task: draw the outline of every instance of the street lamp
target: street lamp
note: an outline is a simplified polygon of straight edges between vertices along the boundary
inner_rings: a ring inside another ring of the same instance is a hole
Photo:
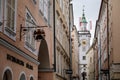
[[[38,29],[34,31],[33,36],[35,39],[35,40],[40,41],[38,40],[44,39],[45,35],[45,33],[43,29]]]

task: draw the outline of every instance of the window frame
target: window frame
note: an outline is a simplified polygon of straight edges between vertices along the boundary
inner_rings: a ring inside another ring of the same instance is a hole
[[[86,60],[86,56],[82,56],[84,57],[81,59]]]
[[[46,22],[49,22],[49,0],[39,0],[39,10],[40,12],[43,16]]]
[[[25,48],[26,48],[30,51],[36,55],[37,55],[37,54],[36,50],[37,52],[36,47],[36,41],[34,40],[35,43],[33,45],[35,46],[30,45],[33,43],[32,40],[34,38],[30,37],[30,41],[27,41],[27,35],[28,34],[28,36],[30,36],[32,35],[32,31],[36,30],[33,28],[28,29],[31,31],[28,31],[26,35],[25,36]],[[30,27],[32,25],[32,27],[35,23],[36,24],[34,17],[32,15],[28,9],[26,9],[25,18],[26,18],[25,25],[26,27]],[[33,21],[34,24],[33,24],[29,22],[27,22],[27,14],[30,16],[31,20],[29,21]],[[30,25],[30,26],[27,26],[27,24]],[[29,33],[31,34],[29,35],[28,33]]]
[[[34,78],[32,77],[30,77],[30,80],[34,80]]]
[[[12,7],[12,9],[14,13],[14,17],[13,15],[14,19],[13,17],[14,21],[14,25],[13,23],[14,27],[13,25],[14,29],[13,31],[10,27],[11,26],[7,26],[7,7],[8,9],[7,4],[8,6],[7,1],[9,0],[5,0],[5,5],[4,3],[5,10],[4,11],[5,15],[3,21],[4,19],[4,26],[5,24],[4,29],[4,33],[9,37],[14,40],[16,40],[16,30],[17,16],[17,0],[13,0],[15,1],[14,8],[14,10]],[[10,4],[9,9],[11,6]]]
[[[22,78],[23,76],[25,80],[27,80],[26,77],[26,76],[23,72],[20,76],[19,80],[23,79]]]
[[[30,80],[32,79],[33,80],[34,80],[34,77],[31,73],[30,77]]]
[[[44,2],[44,16],[47,21],[48,21],[48,9],[49,5],[48,4],[48,0],[44,0],[43,4]]]

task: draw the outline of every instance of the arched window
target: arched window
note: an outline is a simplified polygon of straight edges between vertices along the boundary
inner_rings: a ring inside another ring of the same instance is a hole
[[[10,70],[8,69],[4,72],[3,79],[4,80],[12,80],[12,74]]]
[[[34,80],[33,77],[30,77],[30,80]]]
[[[26,80],[25,75],[23,73],[20,77],[20,80]]]

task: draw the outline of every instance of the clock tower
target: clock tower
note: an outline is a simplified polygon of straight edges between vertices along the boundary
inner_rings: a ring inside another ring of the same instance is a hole
[[[81,18],[80,25],[81,23],[80,28],[81,28],[78,32],[79,40],[80,44],[79,49],[79,74],[81,78],[80,80],[85,80],[87,72],[86,74],[86,71],[87,67],[86,69],[87,62],[86,57],[86,53],[88,50],[90,46],[90,41],[91,35],[89,30],[87,30],[87,21],[85,15],[84,10],[83,8],[82,20]]]

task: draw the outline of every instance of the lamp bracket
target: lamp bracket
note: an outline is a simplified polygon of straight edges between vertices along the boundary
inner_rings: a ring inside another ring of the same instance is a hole
[[[29,29],[34,28],[39,28],[43,30],[42,28],[44,27],[48,27],[46,26],[39,26],[35,25],[35,27],[33,26],[25,26],[27,27],[23,26],[22,25],[21,23],[20,26],[20,42],[23,35],[24,37],[25,33],[23,34],[22,35],[23,30],[24,32],[29,31],[27,29],[31,28]]]

